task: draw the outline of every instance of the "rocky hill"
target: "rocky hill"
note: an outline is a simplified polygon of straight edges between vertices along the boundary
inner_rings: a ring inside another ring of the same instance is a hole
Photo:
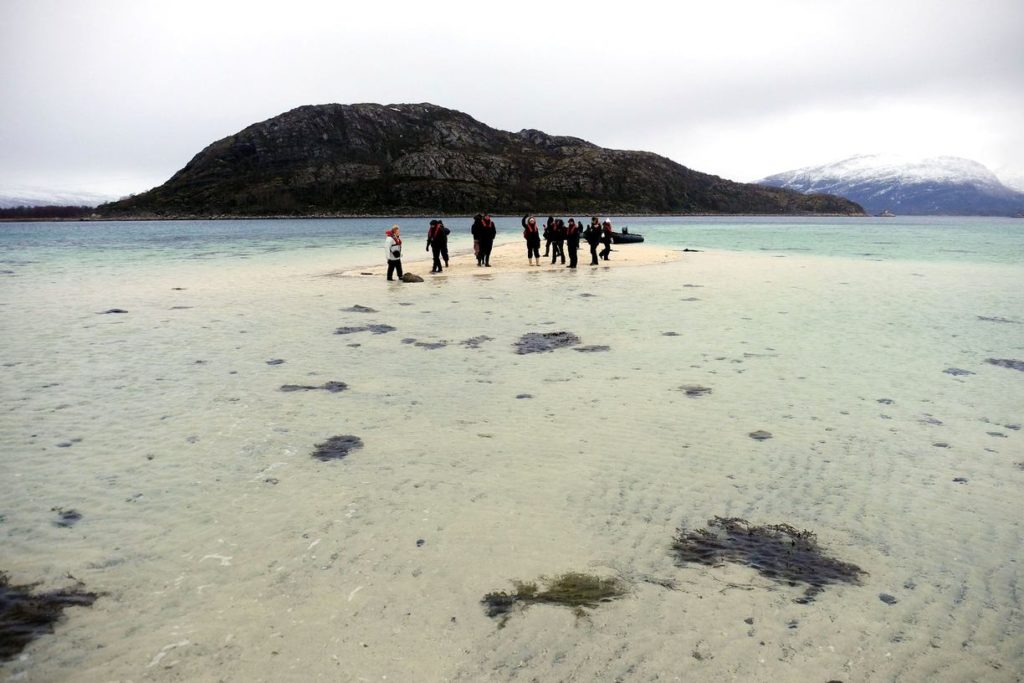
[[[548,135],[535,129],[511,133],[490,128],[465,114],[430,104],[302,106],[211,144],[159,188],[98,208],[103,216],[230,216],[453,213],[495,212],[622,213],[862,214],[862,208],[844,199],[733,182],[689,169],[653,153],[603,149],[578,138]]]
[[[981,164],[971,160],[955,157],[913,159],[891,155],[859,155],[835,163],[780,173],[760,180],[760,184],[811,193],[829,193],[846,197],[862,205],[868,212],[876,214],[888,210],[899,215],[971,215],[1014,216],[1024,209],[1024,194],[1004,186],[994,174]]]

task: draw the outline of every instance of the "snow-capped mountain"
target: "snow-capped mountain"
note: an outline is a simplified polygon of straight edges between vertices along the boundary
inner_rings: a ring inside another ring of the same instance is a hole
[[[1015,215],[1024,209],[1024,194],[1003,185],[996,176],[983,165],[971,160],[948,156],[924,159],[916,159],[891,155],[859,155],[834,163],[776,174],[760,180],[758,184],[797,190],[806,194],[821,193],[840,195],[860,204],[870,213],[879,213],[887,210],[897,214],[940,215]]]
[[[95,207],[102,203],[115,200],[119,197],[113,195],[91,192],[63,191],[55,191],[33,188],[0,188],[0,209],[21,207],[44,206],[84,206]]]

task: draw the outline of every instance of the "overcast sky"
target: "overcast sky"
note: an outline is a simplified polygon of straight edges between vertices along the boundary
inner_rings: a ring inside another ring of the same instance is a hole
[[[697,170],[741,181],[863,153],[890,152],[918,156],[956,155],[980,161],[1006,180],[1024,188],[1024,0],[720,0],[716,2],[517,2],[245,0],[0,0],[0,194],[15,187],[125,195],[161,184],[205,146],[248,125],[304,104],[429,102],[463,111],[493,127],[513,131],[530,128],[587,139],[604,147],[653,151]]]

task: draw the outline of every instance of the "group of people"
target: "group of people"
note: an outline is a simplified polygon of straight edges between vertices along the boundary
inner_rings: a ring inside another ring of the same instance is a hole
[[[612,236],[612,223],[607,219],[602,223],[597,217],[593,217],[589,225],[584,230],[582,218],[579,222],[572,218],[565,221],[549,216],[541,233],[534,216],[528,215],[522,218],[523,236],[526,241],[528,259],[531,265],[540,265],[540,246],[541,236],[545,241],[545,258],[551,255],[551,265],[559,261],[564,265],[566,261],[566,249],[570,258],[568,267],[575,269],[577,265],[577,254],[581,237],[588,243],[592,260],[590,265],[599,265],[599,257],[607,261],[611,252]],[[603,244],[604,248],[598,253],[597,246]]]
[[[540,246],[542,237],[545,243],[544,258],[551,257],[551,264],[555,264],[560,259],[562,265],[566,264],[566,250],[569,258],[568,268],[577,268],[577,254],[581,238],[589,245],[592,265],[599,265],[599,258],[608,261],[612,242],[612,223],[607,219],[602,223],[599,218],[593,217],[589,225],[583,230],[583,219],[578,222],[571,217],[566,221],[549,216],[541,232],[535,216],[527,215],[522,218],[523,236],[526,241],[529,264],[540,266]],[[490,256],[497,233],[496,227],[489,214],[478,214],[474,217],[471,230],[477,267],[490,267]],[[428,228],[426,250],[431,251],[433,256],[432,273],[439,273],[449,266],[448,243],[449,230],[441,220],[431,220]],[[393,280],[395,273],[400,280],[403,275],[401,260],[402,244],[399,225],[394,225],[386,233],[387,280]],[[598,252],[598,245],[603,245],[603,249]]]

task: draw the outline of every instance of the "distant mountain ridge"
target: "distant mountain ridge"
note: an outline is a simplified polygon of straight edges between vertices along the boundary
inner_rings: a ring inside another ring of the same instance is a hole
[[[53,206],[79,206],[94,207],[102,203],[110,201],[115,198],[109,195],[91,192],[59,191],[54,191],[30,188],[0,189],[0,209],[8,209],[22,207]]]
[[[923,159],[915,159],[890,155],[858,155],[838,162],[779,173],[760,180],[759,184],[807,193],[828,193],[843,196],[861,205],[870,213],[876,214],[888,210],[900,215],[971,215],[1014,216],[1024,209],[1024,194],[1003,185],[992,172],[980,163],[966,159],[948,156]]]
[[[695,171],[652,153],[603,149],[582,139],[529,130],[512,133],[491,128],[463,113],[430,104],[304,105],[210,144],[159,188],[98,208],[100,215],[115,217],[387,214],[500,212],[617,213],[826,214],[863,215],[861,207],[844,199],[738,183]]]

